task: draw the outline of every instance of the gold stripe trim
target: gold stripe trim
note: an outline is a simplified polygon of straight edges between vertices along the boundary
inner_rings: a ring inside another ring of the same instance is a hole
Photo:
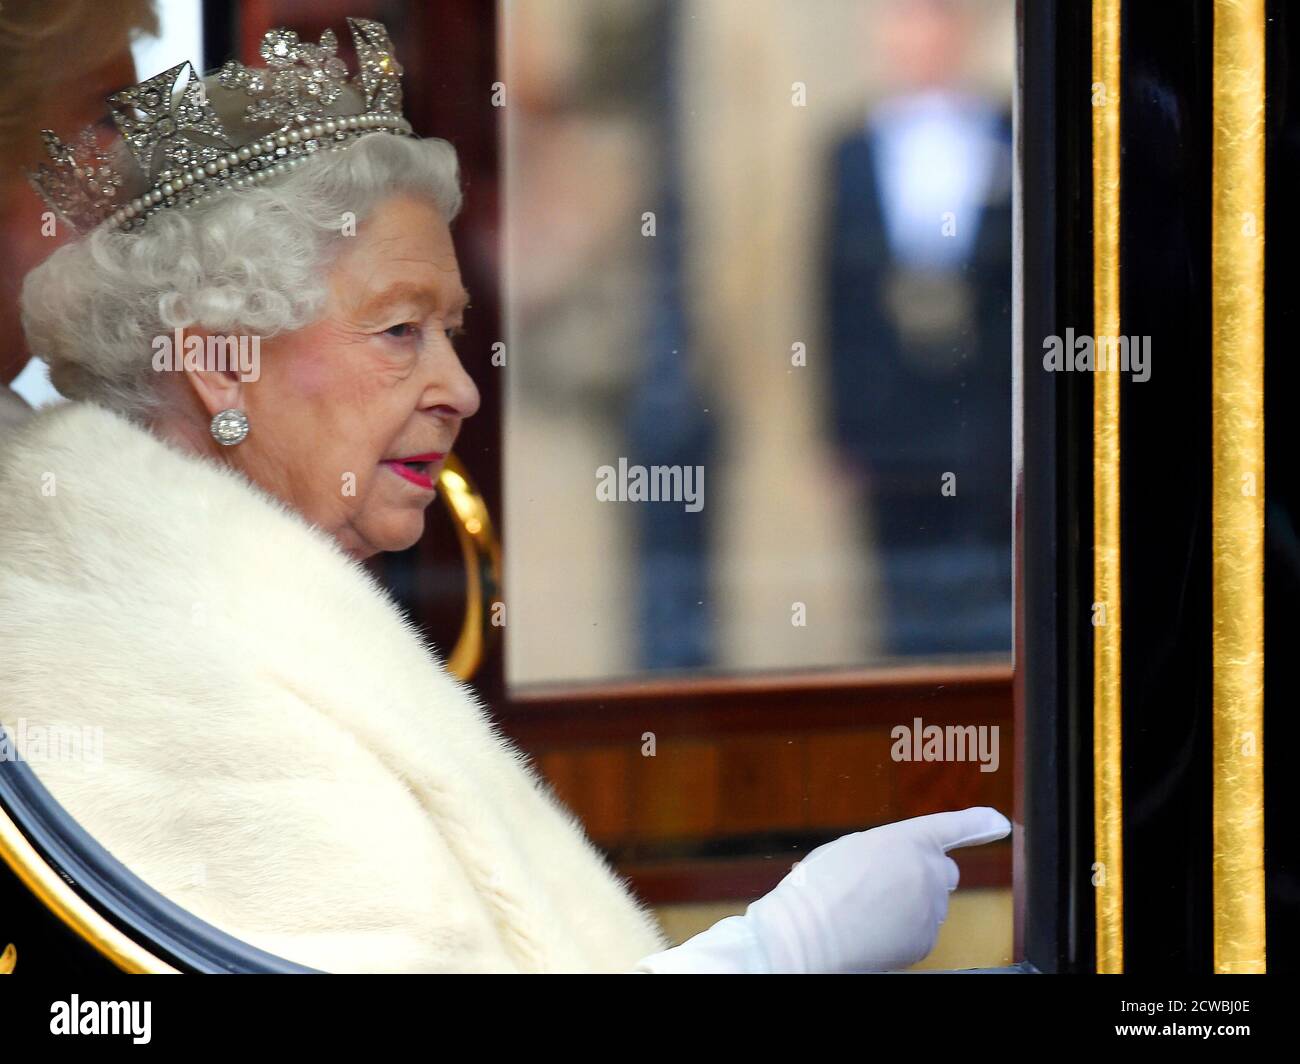
[[[1093,515],[1094,603],[1093,728],[1096,936],[1097,972],[1116,973],[1123,971],[1123,882],[1121,750],[1120,401],[1118,367],[1093,373]],[[1094,339],[1120,336],[1120,0],[1094,0],[1092,15],[1092,110]]]
[[[1264,384],[1264,208],[1265,0],[1216,0],[1214,8],[1212,273],[1213,593],[1213,891],[1215,971],[1223,973],[1257,973],[1265,971],[1263,736]]]
[[[4,810],[0,808],[0,856],[25,886],[75,933],[124,971],[134,974],[176,973],[176,969],[140,946],[107,920],[69,886],[39,854]],[[21,928],[5,928],[6,932],[14,934],[21,943]]]

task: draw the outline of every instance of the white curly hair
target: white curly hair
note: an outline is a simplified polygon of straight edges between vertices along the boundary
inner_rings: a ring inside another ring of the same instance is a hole
[[[191,210],[162,210],[140,231],[125,233],[106,225],[57,250],[25,278],[21,301],[22,323],[31,352],[48,362],[52,384],[67,398],[93,401],[144,423],[162,402],[152,363],[153,339],[181,327],[198,327],[215,332],[271,336],[303,327],[318,319],[326,299],[328,267],[347,241],[345,222],[349,212],[359,225],[373,208],[394,195],[409,194],[432,201],[449,224],[461,208],[457,154],[447,141],[373,132],[345,149],[321,154],[267,185],[228,189]]]

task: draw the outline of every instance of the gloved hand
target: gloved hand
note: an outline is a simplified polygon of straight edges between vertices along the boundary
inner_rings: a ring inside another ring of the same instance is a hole
[[[787,973],[821,973],[895,970],[919,961],[931,951],[947,913],[949,894],[958,885],[958,867],[946,852],[957,847],[991,842],[1006,836],[1012,827],[1006,817],[990,807],[972,807],[964,810],[927,815],[844,836],[815,849],[770,892],[748,906],[745,915],[729,917],[679,946],[641,959],[634,971],[652,973],[700,972],[746,974]]]

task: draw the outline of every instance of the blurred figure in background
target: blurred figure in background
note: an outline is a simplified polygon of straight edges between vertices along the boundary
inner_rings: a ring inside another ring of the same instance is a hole
[[[10,386],[30,361],[19,320],[19,293],[24,276],[72,235],[63,222],[54,222],[25,175],[47,159],[39,129],[79,130],[101,119],[106,96],[136,79],[130,48],[133,37],[158,32],[152,0],[117,0],[109,5],[95,0],[8,0],[0,6],[0,197],[0,427],[22,419],[30,408]]]
[[[883,650],[892,655],[940,655],[1008,651],[1011,639],[1011,203],[1011,126],[1005,105],[962,88],[973,14],[961,0],[889,0],[869,7],[876,48],[892,64],[890,82],[901,87],[834,147],[827,294],[831,344],[833,437],[844,459],[865,483],[883,590]]]
[[[511,641],[512,671],[527,674],[543,669],[569,678],[707,665],[713,656],[708,596],[708,548],[704,516],[676,506],[617,507],[595,498],[593,471],[602,464],[691,465],[705,461],[711,443],[683,299],[680,149],[674,115],[677,72],[672,65],[676,5],[606,3],[601,0],[532,0],[511,5],[504,61],[512,102],[506,118],[506,270],[511,312],[511,409],[507,464],[513,482],[529,486],[511,497],[508,520],[530,532],[509,543],[507,581],[553,582],[544,594],[515,596],[516,631],[582,631],[582,639]],[[643,234],[642,212],[653,208],[658,226],[654,240]]]

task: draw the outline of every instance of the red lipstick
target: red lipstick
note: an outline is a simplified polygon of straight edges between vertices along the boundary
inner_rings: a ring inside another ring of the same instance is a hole
[[[429,452],[397,459],[383,460],[382,464],[407,481],[425,490],[434,490],[433,465],[446,457],[443,453]]]

